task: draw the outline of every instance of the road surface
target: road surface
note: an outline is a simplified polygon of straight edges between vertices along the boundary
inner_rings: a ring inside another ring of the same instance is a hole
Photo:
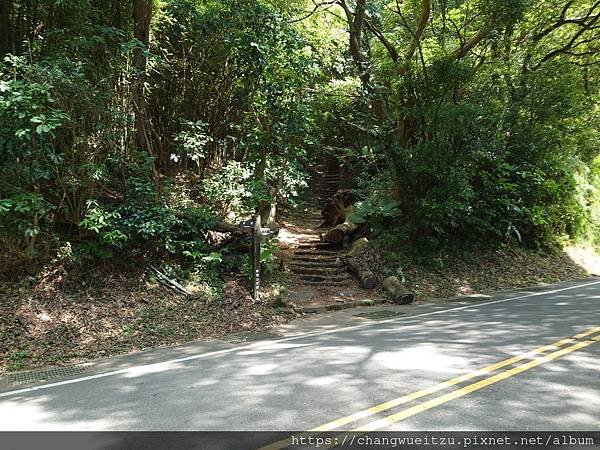
[[[474,299],[410,306],[383,306],[344,311],[300,320],[277,330],[281,337],[238,345],[218,341],[201,343],[100,361],[90,374],[40,385],[20,387],[0,392],[0,430],[10,430],[404,430],[600,430],[600,280],[588,280]],[[355,316],[359,313],[378,310],[402,312],[400,316],[375,320]]]

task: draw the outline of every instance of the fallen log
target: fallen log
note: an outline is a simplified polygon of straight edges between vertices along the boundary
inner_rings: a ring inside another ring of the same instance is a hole
[[[362,288],[367,289],[374,289],[378,285],[379,281],[378,276],[368,269],[362,267],[352,259],[346,259],[345,263],[352,274],[357,278],[359,283]]]
[[[391,300],[395,303],[403,305],[409,304],[414,301],[414,295],[404,287],[397,277],[391,276],[386,278],[383,282],[383,287],[386,293]]]
[[[357,229],[357,225],[353,223],[348,220],[336,226],[327,232],[325,236],[325,240],[330,243],[334,244],[338,244],[342,242],[345,236],[349,236],[351,233]]]
[[[353,258],[359,256],[363,250],[363,249],[367,249],[369,245],[369,241],[366,237],[362,237],[352,242],[351,250],[347,253],[349,258]]]
[[[352,247],[344,261],[348,269],[355,277],[362,288],[369,289],[374,289],[380,282],[380,277],[373,272],[372,267],[369,267],[364,258],[365,254],[370,251],[369,242],[365,237],[352,242]]]

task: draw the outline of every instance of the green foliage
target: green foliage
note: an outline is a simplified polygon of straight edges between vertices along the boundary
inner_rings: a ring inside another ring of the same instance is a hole
[[[373,112],[375,96],[353,120],[366,128],[375,129],[370,122],[378,122],[380,133],[371,132],[369,142],[359,142],[353,170],[390,180],[386,195],[368,185],[361,186],[361,192],[368,200],[359,204],[354,218],[369,223],[374,230],[395,228],[397,234],[409,236],[409,241],[448,243],[469,240],[545,245],[563,239],[597,239],[597,230],[591,219],[597,193],[594,188],[593,162],[598,150],[598,71],[588,47],[592,31],[575,34],[575,29],[560,25],[561,14],[571,17],[595,9],[589,2],[574,2],[567,7],[551,2],[528,3],[519,0],[500,2],[483,0],[474,3],[450,2],[442,15],[432,19],[413,61],[406,65],[401,76],[386,49],[373,38],[372,76],[379,85],[381,98],[388,109],[387,116]],[[465,42],[456,42],[456,36],[446,32],[449,20],[465,22],[468,17],[472,22],[473,30],[463,38],[472,37],[480,30],[483,37],[475,50],[463,55],[454,51]],[[395,27],[405,28],[398,15],[383,10],[378,24],[394,46],[403,47],[412,36],[391,37]],[[379,202],[387,197],[397,202],[396,216],[392,222],[382,212]],[[400,14],[416,20],[419,2],[407,2]],[[583,50],[579,53],[570,51],[569,45],[575,44]],[[393,139],[403,131],[403,139]]]
[[[91,258],[133,254],[169,256],[209,277],[247,268],[246,249],[212,242],[208,232],[220,220],[239,221],[255,213],[261,201],[288,207],[306,186],[310,171],[329,159],[341,161],[362,199],[351,218],[377,234],[398,243],[421,242],[432,247],[467,241],[543,245],[564,239],[583,239],[600,242],[599,75],[593,36],[597,7],[585,0],[561,4],[552,1],[528,2],[521,0],[434,1],[421,37],[414,34],[423,2],[416,0],[401,2],[366,1],[369,23],[358,50],[349,51],[346,17],[332,5],[317,7],[306,0],[225,0],[219,1],[173,0],[156,2],[149,46],[135,38],[131,3],[43,0],[31,9],[26,2],[15,0],[10,15],[11,41],[0,50],[0,112],[0,239],[29,261],[71,246],[73,254]],[[273,269],[275,241],[267,242],[261,257],[267,270]],[[405,61],[406,50],[416,36],[420,42]],[[148,61],[145,69],[140,69],[135,58],[141,55]]]
[[[0,234],[11,237],[15,242],[17,247],[22,249],[23,255],[30,259],[35,256],[35,241],[42,232],[48,232],[48,218],[47,216],[50,211],[50,207],[44,199],[42,195],[38,193],[25,193],[15,195],[10,198],[0,199]]]
[[[270,238],[272,239],[267,239],[262,242],[261,247],[260,261],[263,268],[267,273],[271,273],[275,270],[276,264],[276,255],[279,251],[278,242],[278,238]]]
[[[179,147],[179,154],[172,153],[170,157],[174,162],[179,162],[182,157],[188,158],[201,168],[201,162],[203,162],[207,156],[205,152],[206,145],[211,141],[211,137],[205,133],[207,124],[201,121],[193,122],[187,121],[184,123],[185,129],[180,132],[175,139],[175,141]]]
[[[385,198],[376,203],[371,200],[360,201],[355,204],[356,208],[354,212],[350,216],[351,221],[356,224],[363,224],[370,220],[381,222],[390,219],[397,219],[401,213],[399,209],[400,203],[394,200],[387,198]]]
[[[232,161],[215,174],[209,179],[204,182],[204,187],[203,191],[208,203],[216,211],[222,215],[226,215],[231,213],[233,217],[244,216],[254,211],[256,204],[259,199],[269,199],[266,194],[264,185],[259,181],[254,178],[252,169],[246,165]]]
[[[7,369],[11,371],[16,371],[22,369],[27,359],[31,357],[31,352],[26,348],[23,348],[12,351],[8,357]]]
[[[119,60],[120,55],[112,52],[109,44],[116,42],[118,33],[96,26],[87,27],[72,30],[82,34],[62,37],[60,46],[54,47],[59,36],[51,30],[43,46],[39,40],[32,44],[28,57],[8,55],[0,65],[0,147],[3,157],[0,163],[0,197],[11,199],[15,208],[3,214],[0,232],[12,239],[17,238],[24,255],[30,259],[36,252],[36,246],[53,243],[57,224],[76,226],[82,218],[86,203],[95,195],[100,183],[105,182],[108,165],[114,158],[122,132],[123,116],[114,106],[114,86],[109,76],[113,62]],[[18,205],[29,204],[27,212]],[[95,32],[103,34],[95,37],[88,34]],[[70,8],[66,4],[59,7]]]
[[[80,227],[98,234],[102,242],[113,247],[119,247],[129,238],[117,228],[118,220],[122,218],[118,211],[107,211],[103,208],[95,201],[89,201],[87,205],[87,213],[83,220],[79,223]]]
[[[0,168],[3,179],[12,185],[24,189],[32,189],[33,185],[41,180],[47,180],[52,177],[53,167],[61,162],[61,155],[55,151],[56,131],[70,118],[64,111],[56,107],[56,100],[52,93],[53,86],[46,75],[42,80],[41,73],[43,67],[29,66],[23,57],[11,57],[6,60],[7,65],[0,65],[0,145],[4,150],[3,164]]]

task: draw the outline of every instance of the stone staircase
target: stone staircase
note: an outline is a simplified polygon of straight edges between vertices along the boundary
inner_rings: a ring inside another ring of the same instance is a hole
[[[319,205],[320,209],[341,187],[342,181],[342,177],[341,173],[333,173],[331,174],[325,174],[320,177],[321,178],[317,183],[317,187],[319,194]]]
[[[311,198],[310,212],[304,218],[308,236],[298,245],[289,264],[289,268],[294,275],[296,281],[305,285],[326,289],[330,288],[338,289],[355,285],[352,276],[348,273],[344,264],[340,259],[343,253],[343,249],[321,241],[319,232],[324,234],[325,230],[316,229],[323,221],[320,211],[323,205],[337,192],[341,185],[342,177],[341,173],[326,173],[316,176],[313,185],[315,195]]]
[[[338,287],[353,283],[352,278],[348,273],[343,263],[340,259],[341,254],[339,249],[332,249],[316,240],[301,244],[294,253],[290,265],[290,269],[303,284],[321,287]]]

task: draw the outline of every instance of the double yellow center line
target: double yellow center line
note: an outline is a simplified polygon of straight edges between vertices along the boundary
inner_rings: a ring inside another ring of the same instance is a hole
[[[600,327],[595,327],[579,334],[504,360],[419,391],[399,397],[309,430],[308,434],[316,432],[327,432],[375,415],[390,409],[480,376],[485,375],[524,360],[530,359],[525,363],[432,399],[384,418],[366,424],[352,430],[357,432],[377,430],[483,388],[575,351],[589,346],[600,341]],[[290,444],[290,438],[272,444],[262,449],[274,450],[284,448]],[[539,357],[534,357],[553,350],[553,352]],[[588,337],[588,340],[580,340]]]

